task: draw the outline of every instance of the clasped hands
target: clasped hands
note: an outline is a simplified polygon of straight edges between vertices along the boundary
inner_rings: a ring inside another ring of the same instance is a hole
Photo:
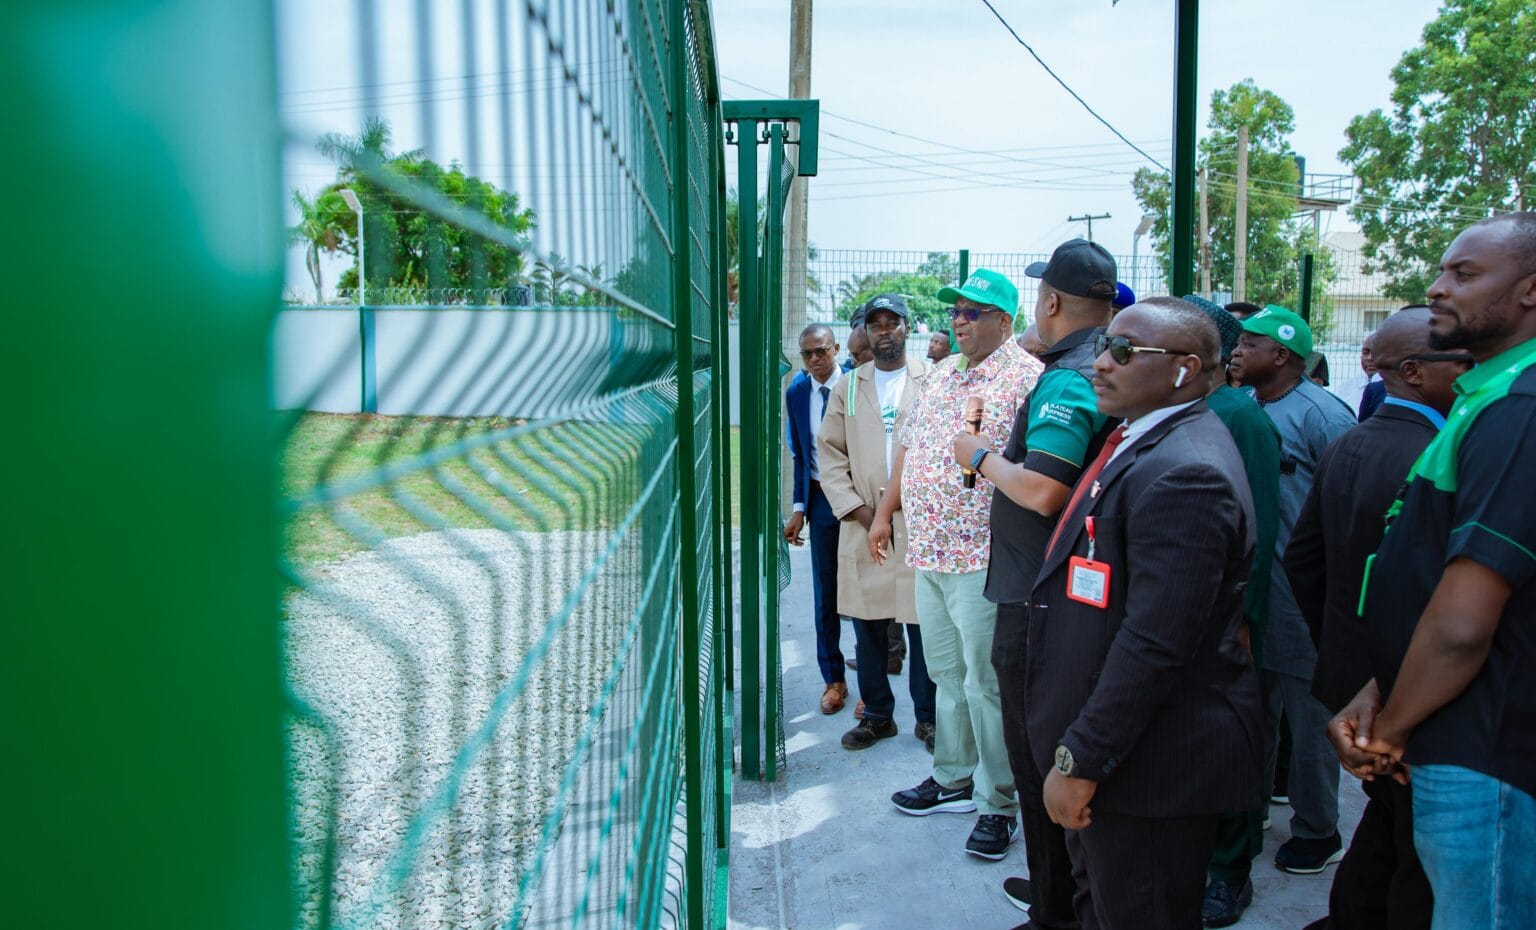
[[[1389,718],[1383,715],[1380,694],[1376,681],[1372,679],[1343,710],[1331,720],[1328,726],[1328,736],[1343,766],[1352,774],[1365,781],[1374,780],[1377,776],[1386,775],[1405,785],[1409,782],[1408,768],[1401,761],[1406,748],[1408,732],[1394,726]]]

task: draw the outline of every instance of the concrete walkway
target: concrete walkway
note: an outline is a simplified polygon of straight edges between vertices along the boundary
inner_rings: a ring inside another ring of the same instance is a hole
[[[941,814],[919,818],[898,813],[889,802],[891,792],[917,783],[930,774],[930,756],[911,735],[913,721],[905,671],[896,687],[899,736],[857,753],[841,749],[840,735],[854,724],[852,692],[847,710],[825,717],[817,709],[821,686],[810,619],[809,556],[805,549],[792,550],[794,582],[784,594],[783,653],[788,765],[779,783],[738,782],[735,786],[731,859],[730,927],[748,930],[1009,930],[1026,919],[1000,892],[1004,877],[1026,874],[1022,844],[1016,844],[1003,862],[991,863],[966,855],[962,849],[975,815]],[[1289,808],[1275,806],[1273,829],[1265,834],[1265,849],[1253,867],[1257,899],[1237,926],[1249,930],[1294,930],[1323,915],[1335,866],[1318,876],[1288,875],[1272,867],[1274,851],[1288,836]],[[1341,833],[1351,836],[1365,799],[1355,779],[1341,775]],[[852,655],[853,630],[844,626],[844,652]]]

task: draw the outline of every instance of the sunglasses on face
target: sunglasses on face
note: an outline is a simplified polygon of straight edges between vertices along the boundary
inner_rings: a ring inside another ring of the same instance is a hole
[[[1107,351],[1115,362],[1120,365],[1127,365],[1135,353],[1153,353],[1169,355],[1186,355],[1190,353],[1169,349],[1134,345],[1129,339],[1123,336],[1111,336],[1100,334],[1094,338],[1093,351],[1096,358]]]
[[[967,307],[963,309],[957,306],[951,306],[949,312],[952,320],[956,320],[963,316],[967,321],[974,322],[980,318],[983,314],[996,313],[1001,311],[991,308]]]
[[[824,357],[832,351],[833,346],[827,345],[801,350],[799,354],[803,361],[809,361]]]

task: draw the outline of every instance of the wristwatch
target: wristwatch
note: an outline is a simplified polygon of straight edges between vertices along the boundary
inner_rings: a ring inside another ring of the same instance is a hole
[[[970,467],[972,471],[979,472],[983,461],[987,455],[989,455],[991,450],[983,448],[976,451],[971,458],[970,463]]]
[[[1054,763],[1056,771],[1063,776],[1072,778],[1079,777],[1079,768],[1070,750],[1064,745],[1058,745],[1055,752]]]

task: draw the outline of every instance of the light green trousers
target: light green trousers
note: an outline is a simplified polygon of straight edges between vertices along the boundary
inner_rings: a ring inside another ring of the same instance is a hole
[[[952,788],[971,783],[978,813],[1015,816],[1019,808],[1003,735],[998,682],[990,659],[997,608],[983,596],[987,571],[956,574],[917,570],[915,580],[916,604],[929,676],[936,684],[936,727],[932,777],[943,786]]]

